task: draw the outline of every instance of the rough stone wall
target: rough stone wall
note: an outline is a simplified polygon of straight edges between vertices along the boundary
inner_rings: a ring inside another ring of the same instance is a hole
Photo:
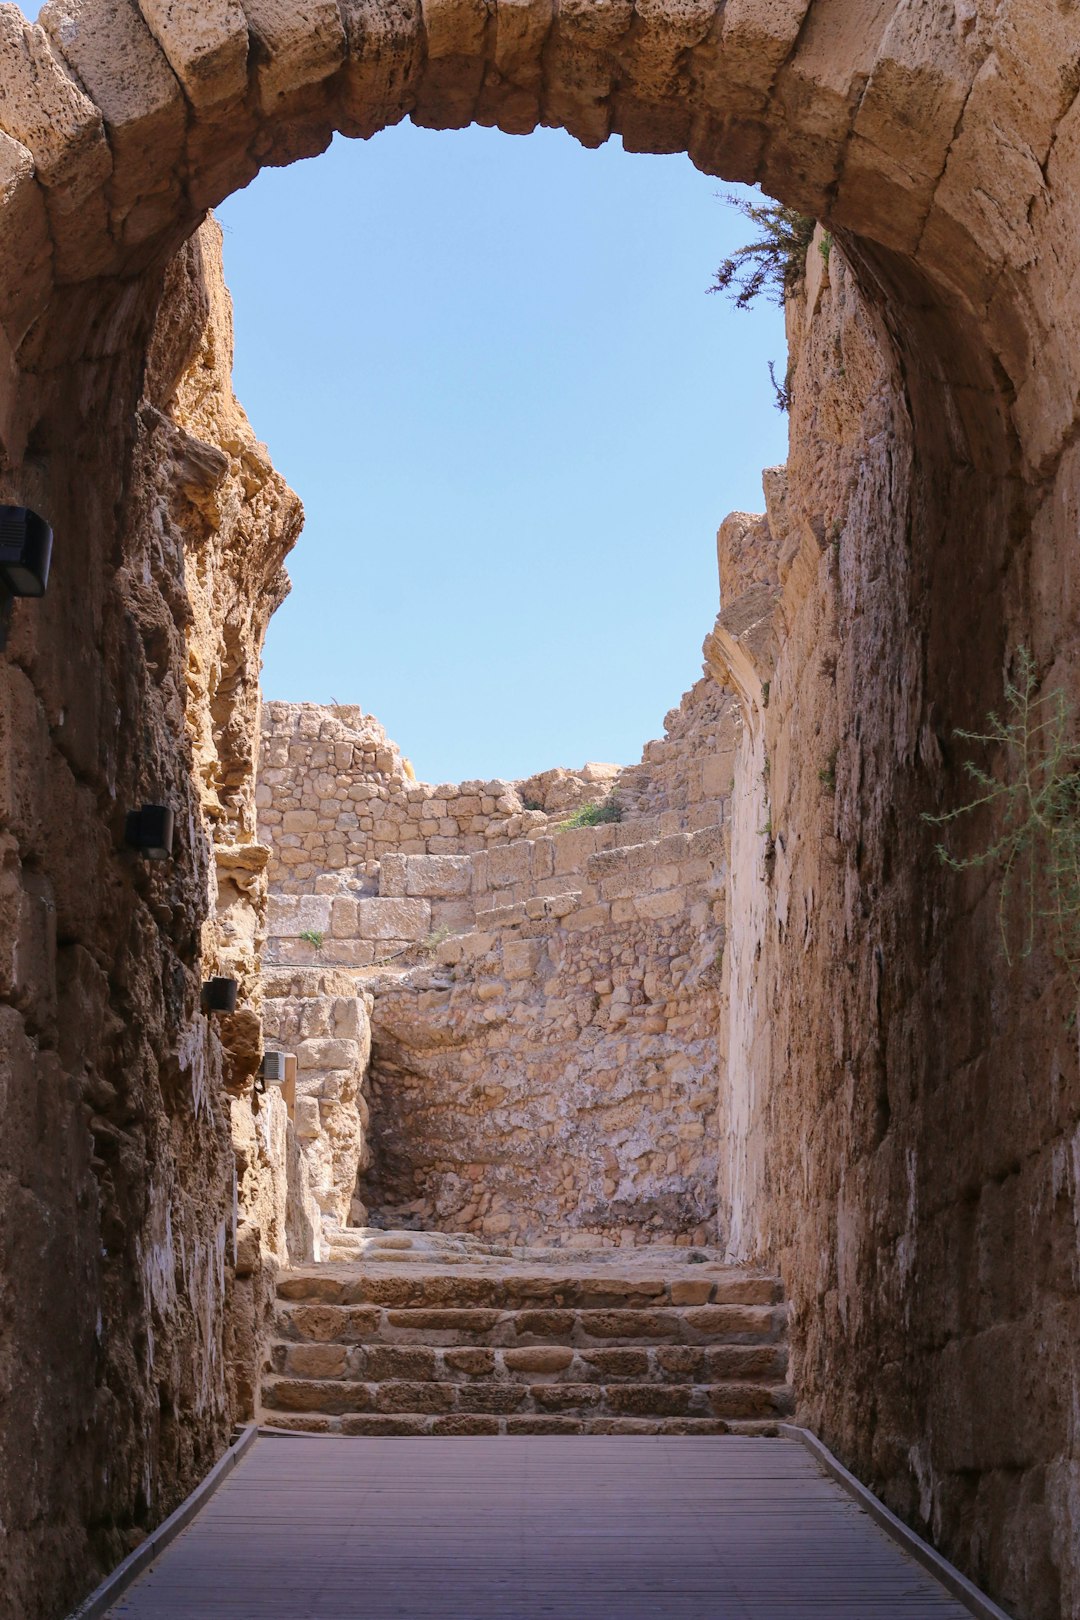
[[[943,440],[941,411],[928,415],[900,350],[834,246],[828,265],[811,249],[807,292],[788,307],[793,367],[792,452],[786,479],[773,476],[768,516],[757,524],[772,567],[746,571],[739,521],[728,527],[731,596],[707,649],[713,669],[740,692],[725,985],[729,1003],[720,1206],[731,1209],[731,1254],[779,1261],[790,1294],[800,1415],[891,1503],[1015,1612],[1045,1620],[1079,1613],[1080,1496],[1073,1406],[1080,1383],[1076,1145],[1080,1138],[1074,992],[1040,936],[1031,957],[1006,964],[1000,948],[995,870],[944,872],[932,852],[941,833],[920,818],[971,798],[957,726],[980,729],[1022,644],[1032,648],[1044,687],[1078,691],[1070,525],[1051,538],[1052,515],[1077,512],[1077,457],[1067,451],[1038,494],[980,470],[955,426]],[[993,829],[991,820],[949,835],[958,853],[971,852]],[[1040,546],[1013,544],[1031,499]]]
[[[371,1045],[370,1015],[371,1001],[345,973],[329,970],[298,969],[263,974],[263,1029],[270,1049],[295,1053],[297,1061],[294,1113],[296,1151],[318,1212],[312,1224],[313,1258],[319,1258],[330,1228],[363,1224],[367,1213],[357,1198],[357,1176],[370,1157],[366,1141],[368,1106],[365,1090]],[[291,1251],[281,1258],[297,1258]]]
[[[700,681],[668,717],[666,738],[648,745],[641,766],[545,772],[527,782],[410,787],[401,773],[372,781],[374,723],[353,710],[269,704],[264,724],[260,825],[269,843],[296,838],[279,806],[303,804],[313,823],[302,836],[324,851],[349,838],[355,863],[306,879],[307,893],[271,892],[266,956],[269,975],[312,972],[311,963],[356,970],[372,1001],[370,1166],[360,1182],[360,1202],[374,1220],[485,1234],[518,1242],[712,1242],[716,1236],[716,1147],[708,1126],[717,1108],[716,1038],[726,873],[723,829],[733,761],[731,699],[711,679]],[[579,829],[561,825],[576,798],[610,791],[628,811],[623,820]],[[349,809],[356,786],[399,809],[397,818],[354,827]],[[286,1026],[292,1037],[327,1033],[335,1013],[326,999]],[[441,853],[427,852],[432,794],[461,832],[432,834]],[[322,1061],[324,1041],[310,1038],[297,1047],[302,1067]],[[520,802],[539,803],[541,793],[560,810],[521,812]],[[405,850],[387,848],[390,825],[403,831]]]
[[[6,1127],[0,1194],[4,1440],[0,1462],[0,1614],[21,1620],[63,1613],[201,1478],[227,1441],[255,1352],[250,1310],[266,1257],[238,1248],[233,1216],[267,1181],[289,1135],[280,1098],[253,1115],[249,1080],[259,1027],[251,1009],[224,1024],[200,1013],[199,988],[209,972],[236,973],[251,985],[266,862],[254,844],[252,751],[258,728],[257,654],[266,619],[281,594],[280,563],[298,527],[299,505],[270,468],[230,394],[228,319],[213,227],[190,242],[157,287],[133,290],[145,298],[146,352],[121,350],[84,374],[82,391],[54,400],[51,430],[71,450],[66,483],[47,454],[0,462],[0,499],[39,506],[57,529],[55,565],[45,600],[16,606],[9,648],[0,661],[0,1072]],[[125,811],[144,802],[169,802],[177,813],[174,859],[146,863],[123,843]],[[139,374],[138,411],[121,408]]]

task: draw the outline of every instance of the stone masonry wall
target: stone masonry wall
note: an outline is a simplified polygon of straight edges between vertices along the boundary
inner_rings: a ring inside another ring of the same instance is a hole
[[[957,729],[982,730],[1023,645],[1031,649],[1042,691],[1065,690],[1074,714],[1080,656],[1075,579],[1080,462],[1075,446],[1028,483],[978,411],[988,395],[945,391],[898,330],[886,327],[835,243],[828,260],[812,246],[805,289],[787,305],[792,364],[791,455],[786,473],[766,480],[767,516],[733,521],[721,541],[730,590],[707,652],[712,669],[739,692],[725,983],[728,1006],[720,1134],[721,1194],[732,1257],[780,1264],[789,1295],[800,1416],[891,1504],[1015,1613],[1041,1620],[1080,1616],[1080,1458],[1074,1413],[1080,1381],[1080,1288],[1076,994],[1040,919],[1030,955],[1003,956],[998,919],[1001,872],[994,862],[965,874],[944,869],[933,853],[942,836],[960,857],[986,847],[1003,825],[991,814],[943,830],[922,819],[972,798],[965,758],[1015,781],[1016,758],[963,741]],[[1033,523],[1030,547],[1014,540]]]
[[[432,788],[410,782],[387,744],[381,773],[370,742],[378,728],[358,711],[268,704],[265,719],[260,825],[286,892],[336,839],[346,863],[302,880],[309,893],[271,892],[267,972],[311,972],[313,964],[352,968],[372,1001],[370,1166],[360,1181],[360,1202],[374,1220],[473,1232],[520,1242],[714,1241],[716,1153],[708,1126],[717,1108],[716,1037],[725,868],[724,826],[733,756],[731,701],[710,678],[697,683],[638,767],[549,771],[527,781]],[[612,793],[624,819],[581,829],[563,825],[574,803]],[[397,810],[354,826],[352,805],[376,802]],[[559,810],[524,810],[543,796]],[[297,803],[311,826],[287,821]],[[435,793],[443,831],[431,832]],[[386,847],[391,825],[406,848]]]

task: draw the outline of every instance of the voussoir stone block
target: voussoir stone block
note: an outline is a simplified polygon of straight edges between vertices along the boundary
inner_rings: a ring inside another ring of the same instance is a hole
[[[12,350],[16,349],[29,326],[45,306],[51,284],[50,264],[52,253],[43,191],[36,181],[33,155],[26,146],[0,130],[0,321],[8,332]]]
[[[542,81],[542,50],[553,25],[556,0],[496,0],[493,57],[494,70],[486,77],[477,114],[478,122],[493,124],[509,133],[526,133],[534,127],[540,116],[540,92]]]
[[[242,0],[251,33],[262,49],[257,68],[260,102],[264,112],[271,112],[283,97],[320,82],[335,73],[345,57],[347,45],[344,24],[335,0]]]
[[[145,192],[178,195],[178,183],[168,184],[183,155],[186,107],[181,86],[133,0],[49,0],[38,18],[57,51],[101,110],[114,160],[109,196],[112,215],[125,214]]]
[[[107,228],[104,188],[113,167],[101,112],[77,84],[54,53],[44,28],[26,22],[15,5],[1,4],[0,9],[0,129],[25,146],[33,156],[37,179],[44,189],[57,280],[76,281],[96,275],[108,266],[114,252]]]
[[[346,30],[348,54],[343,95],[346,133],[367,137],[383,127],[397,123],[415,103],[417,81],[424,54],[420,0],[341,0],[341,10]]]
[[[247,17],[237,0],[139,0],[142,13],[197,113],[242,97],[247,87],[249,36]]]
[[[420,78],[413,121],[425,126],[443,128],[462,127],[470,122],[474,114],[484,73],[484,50],[487,27],[494,8],[492,0],[421,0],[421,11],[426,47],[426,62]]]

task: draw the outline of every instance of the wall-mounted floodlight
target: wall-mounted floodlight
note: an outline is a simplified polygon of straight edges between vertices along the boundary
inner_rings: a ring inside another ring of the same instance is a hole
[[[127,813],[125,825],[125,842],[149,860],[168,860],[172,854],[174,827],[174,814],[171,807],[159,805],[144,805],[138,810]]]
[[[238,992],[238,981],[233,978],[216,976],[205,982],[202,989],[201,1000],[202,1010],[207,1013],[231,1013],[236,1011]]]
[[[254,1081],[254,1088],[257,1094],[261,1095],[265,1094],[268,1086],[284,1087],[287,1076],[288,1055],[283,1052],[275,1051],[265,1051]]]
[[[45,594],[49,572],[54,532],[42,517],[31,510],[23,507],[0,505],[0,586],[13,596],[40,597]]]
[[[0,651],[6,646],[13,599],[17,596],[39,597],[44,595],[48,578],[53,538],[52,529],[38,514],[24,507],[0,505]]]

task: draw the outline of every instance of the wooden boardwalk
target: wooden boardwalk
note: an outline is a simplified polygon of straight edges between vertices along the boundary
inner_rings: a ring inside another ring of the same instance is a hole
[[[970,1620],[970,1614],[874,1524],[795,1440],[728,1437],[514,1437],[499,1438],[259,1438],[195,1520],[109,1611],[109,1620],[601,1620]]]

